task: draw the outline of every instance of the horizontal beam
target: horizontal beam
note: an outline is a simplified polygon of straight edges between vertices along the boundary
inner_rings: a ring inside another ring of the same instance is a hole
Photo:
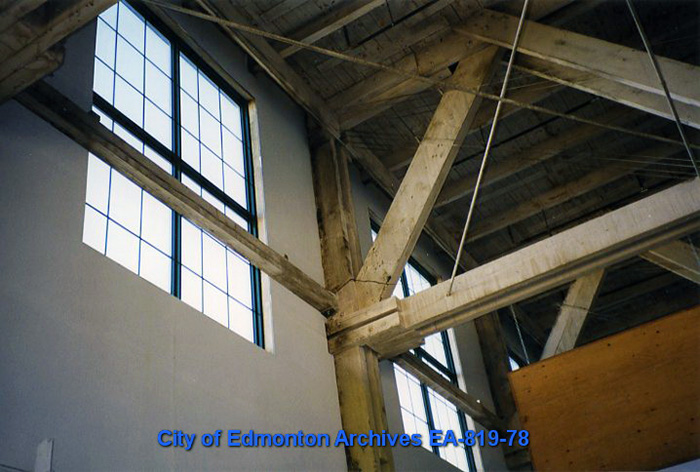
[[[11,98],[40,79],[53,72],[63,63],[64,55],[63,47],[55,46],[54,47],[42,53],[33,61],[10,75],[0,82],[0,104]]]
[[[526,21],[518,46],[518,53],[542,59],[548,62],[571,68],[620,83],[661,96],[665,94],[658,81],[646,52],[588,36],[541,24],[534,21]],[[470,38],[507,48],[512,48],[512,39],[518,26],[519,19],[515,16],[489,10],[483,10],[470,18],[454,30]],[[700,90],[697,86],[700,81],[700,67],[663,57],[657,56],[659,64],[663,71],[674,100],[694,106],[700,106]]]
[[[700,250],[690,244],[680,241],[675,241],[647,252],[641,255],[642,258],[696,283],[700,285]]]
[[[4,8],[0,10],[0,33],[4,31],[16,22],[48,1],[46,0],[10,0]]]
[[[492,412],[485,407],[477,398],[462,390],[458,386],[453,384],[433,369],[412,354],[405,353],[400,356],[396,357],[392,361],[454,405],[460,410],[487,429],[493,429],[503,431],[506,429],[502,421]]]
[[[16,97],[19,102],[90,152],[98,156],[170,208],[211,234],[310,305],[324,313],[335,310],[337,306],[336,297],[285,258],[224,215],[213,206],[102,125],[89,113],[83,110],[59,92],[44,82],[40,82]]]
[[[680,238],[700,228],[700,179],[693,179],[657,193],[471,270],[455,278],[452,293],[448,294],[449,281],[443,282],[417,294],[398,301],[398,325],[402,327],[403,335],[392,334],[391,344],[403,347],[401,337],[414,340],[461,324],[490,312],[567,283],[590,271],[622,261],[666,242]],[[336,330],[351,331],[354,325],[363,325],[363,313],[344,315]],[[399,353],[378,344],[372,346],[382,355],[395,355]],[[382,333],[377,329],[365,343],[374,343],[372,338],[381,339]]]

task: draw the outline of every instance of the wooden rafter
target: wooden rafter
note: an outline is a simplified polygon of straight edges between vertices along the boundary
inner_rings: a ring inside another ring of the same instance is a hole
[[[216,208],[103,126],[89,113],[79,107],[46,83],[40,82],[18,96],[17,100],[30,110],[45,120],[79,144],[105,161],[172,209],[210,233],[226,245],[240,254],[275,280],[315,308],[324,313],[334,310],[337,306],[336,296],[325,289],[284,257],[232,221]]]
[[[589,311],[596,298],[601,286],[605,271],[604,269],[598,269],[585,275],[573,282],[569,289],[542,352],[541,359],[545,359],[574,348]]]
[[[363,266],[358,275],[358,290],[363,293],[360,297],[367,300],[367,304],[378,301],[391,294],[401,272],[411,254],[454,159],[464,138],[466,130],[480,103],[477,96],[454,90],[450,90],[444,94],[408,171],[386,216],[376,239],[366,258]],[[458,66],[452,80],[459,85],[477,88],[481,87],[491,75],[498,53],[497,48],[489,48]]]
[[[700,250],[692,245],[681,241],[675,241],[642,254],[642,258],[651,262],[695,283],[700,284]]]

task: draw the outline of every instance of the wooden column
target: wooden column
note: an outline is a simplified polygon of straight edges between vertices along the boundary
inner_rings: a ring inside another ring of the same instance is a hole
[[[325,283],[328,290],[337,291],[345,287],[354,287],[354,281],[362,262],[352,199],[351,187],[346,156],[332,139],[319,146],[312,155],[313,177]],[[377,432],[388,430],[377,355],[370,347],[357,346],[334,353],[338,393],[343,429],[348,433],[366,433],[370,430]],[[345,449],[348,469],[354,471],[394,471],[391,447],[363,447],[356,445]],[[347,289],[340,292],[345,295],[339,299],[339,312],[353,312],[358,305],[354,290]]]

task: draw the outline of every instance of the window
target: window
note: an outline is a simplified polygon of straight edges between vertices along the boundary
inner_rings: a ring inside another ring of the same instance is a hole
[[[251,233],[257,234],[254,194],[249,145],[248,117],[244,101],[197,61],[195,56],[168,31],[130,5],[121,1],[98,17],[94,72],[94,111],[99,115],[101,123]],[[254,343],[263,346],[260,274],[249,262],[202,229],[174,212],[94,155],[89,155],[83,242]]]
[[[395,374],[404,429],[407,434],[420,434],[424,439],[428,438],[430,429],[450,430],[464,434],[467,429],[465,415],[443,397],[400,367],[394,364]],[[426,336],[424,345],[413,350],[414,354],[452,383],[457,383],[457,377],[447,331]],[[435,280],[413,260],[409,260],[393,294],[399,298],[411,296],[435,284]],[[423,441],[423,447],[432,451],[448,462],[464,471],[476,471],[472,449],[463,445],[457,446],[450,445],[438,448],[432,448],[428,441]],[[372,240],[376,239],[378,228],[372,223]]]

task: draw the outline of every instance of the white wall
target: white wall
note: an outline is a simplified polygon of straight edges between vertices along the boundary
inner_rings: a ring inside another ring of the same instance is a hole
[[[269,350],[262,350],[81,243],[82,235],[87,159],[87,152],[13,101],[0,108],[0,463],[31,470],[36,446],[43,438],[55,438],[54,470],[346,470],[343,448],[215,449],[174,450],[157,446],[156,435],[160,429],[179,429],[200,434],[218,429],[253,429],[266,432],[336,432],[341,427],[332,357],[327,352],[323,316],[275,283],[269,284],[271,329],[266,333]],[[247,73],[244,56],[213,29],[191,20],[188,29],[256,99],[262,143],[265,207],[262,211],[270,245],[316,279],[322,281],[312,182],[303,113],[270,80]],[[87,109],[90,105],[94,30],[93,24],[68,40],[66,62],[51,82]]]
[[[464,382],[463,388],[477,398],[481,399],[488,408],[494,411],[493,403],[475,326],[472,321],[455,328],[451,339],[458,354],[455,362]],[[366,255],[372,244],[370,229],[370,216],[382,220],[388,210],[390,203],[386,197],[372,185],[363,184],[359,172],[352,168],[351,172],[353,196],[355,203],[356,217],[362,252]],[[413,470],[419,471],[424,470],[457,471],[455,467],[424,448],[409,448],[394,448],[394,458],[398,471]],[[429,240],[420,238],[412,256],[427,270],[437,278],[448,279],[452,271],[451,261]],[[393,365],[387,361],[383,361],[380,366],[388,424],[392,431],[403,431],[403,427]],[[476,465],[479,469],[489,471],[506,470],[502,447],[474,448]],[[469,427],[482,429],[480,425],[474,423],[469,420]]]

